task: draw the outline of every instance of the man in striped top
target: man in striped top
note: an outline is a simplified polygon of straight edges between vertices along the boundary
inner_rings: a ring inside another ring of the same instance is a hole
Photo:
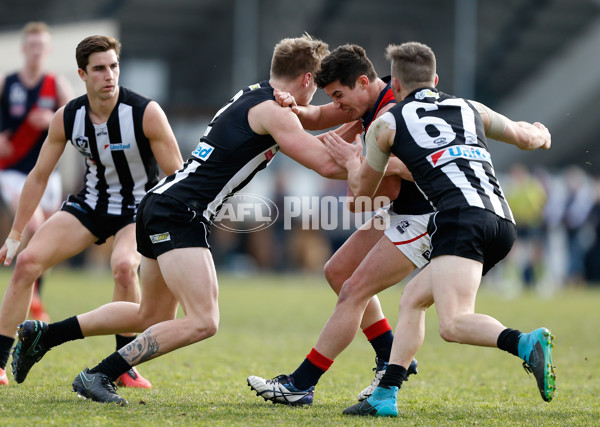
[[[528,334],[507,328],[494,318],[475,312],[475,300],[481,277],[508,254],[516,237],[514,220],[492,166],[485,135],[530,150],[538,148],[549,149],[551,144],[550,132],[540,123],[514,122],[482,105],[439,92],[436,88],[438,80],[435,57],[430,48],[420,43],[411,42],[398,46],[388,46],[387,54],[392,63],[392,88],[398,103],[373,123],[366,137],[367,155],[365,163],[353,156],[337,158],[348,169],[348,182],[356,195],[371,196],[377,188],[392,153],[399,157],[411,171],[416,183],[436,211],[429,221],[428,230],[431,240],[431,262],[406,285],[400,301],[400,311],[389,365],[379,385],[368,399],[345,410],[348,415],[397,416],[397,392],[406,378],[408,367],[423,341],[424,333],[425,310],[435,302],[439,319],[440,335],[447,341],[489,347],[497,347],[523,359],[525,367],[534,374],[542,398],[546,401],[552,400],[555,388],[555,378],[551,358],[552,338],[547,328],[539,328]],[[336,311],[325,328],[335,327],[335,317],[347,319],[354,310],[358,311],[378,289],[375,281],[365,288],[351,287],[341,292]],[[332,135],[324,138],[333,153],[346,144]],[[365,266],[373,278],[383,265]]]
[[[42,226],[19,255],[0,310],[0,370],[4,371],[17,327],[26,318],[34,282],[47,269],[79,253],[93,244],[101,244],[114,235],[110,264],[115,282],[114,300],[140,303],[140,294],[137,271],[140,264],[140,254],[136,252],[135,222],[138,205],[146,192],[158,182],[158,166],[166,174],[172,174],[184,164],[177,143],[166,116],[158,104],[118,85],[120,43],[112,37],[91,36],[80,42],[76,50],[78,72],[86,87],[86,94],[71,101],[54,114],[36,165],[29,174],[24,186],[11,230],[0,252],[0,261],[9,266],[17,251],[23,232],[39,203],[50,176],[57,165],[69,141],[84,157],[86,168],[83,189],[77,194],[68,196],[61,209]],[[132,369],[118,378],[122,385],[149,388],[151,384]],[[131,330],[123,330],[116,336],[118,349],[136,339]],[[13,361],[13,371],[18,384],[25,379],[18,374],[19,366]],[[48,328],[44,322],[36,321],[25,324],[35,328]],[[20,327],[20,339],[30,331]]]

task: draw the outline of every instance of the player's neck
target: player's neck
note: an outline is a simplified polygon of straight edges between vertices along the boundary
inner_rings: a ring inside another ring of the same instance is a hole
[[[23,68],[19,73],[19,78],[24,86],[30,88],[35,87],[39,82],[43,76],[44,72],[43,68],[40,66],[34,66],[30,65]]]
[[[88,98],[90,109],[88,113],[91,121],[95,124],[102,124],[107,122],[112,112],[118,101],[120,88],[117,88],[116,92],[112,97],[105,99],[98,97],[92,97],[88,92]]]

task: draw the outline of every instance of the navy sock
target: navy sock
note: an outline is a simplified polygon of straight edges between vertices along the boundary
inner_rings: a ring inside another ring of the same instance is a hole
[[[507,328],[501,332],[498,338],[497,343],[498,348],[502,350],[506,351],[518,357],[518,347],[519,339],[522,333],[522,332],[513,329]]]
[[[119,350],[127,345],[136,339],[137,335],[131,336],[124,336],[117,334],[116,336],[115,334],[116,342],[116,350]]]
[[[118,352],[114,352],[93,368],[88,371],[91,373],[102,373],[108,376],[110,380],[114,382],[120,376],[132,368],[128,363]]]
[[[42,335],[42,342],[48,349],[72,340],[82,339],[84,338],[78,320],[76,316],[73,316],[66,319],[48,325],[48,332]]]
[[[387,362],[390,358],[392,344],[393,342],[394,336],[391,330],[384,333],[370,341],[370,343],[374,349],[377,357],[379,361],[383,361]]]
[[[321,377],[325,371],[319,368],[312,363],[306,358],[302,363],[290,376],[293,379],[295,387],[300,390],[306,390],[312,386],[316,385]]]
[[[5,370],[11,350],[15,340],[14,337],[8,337],[0,334],[0,368]]]
[[[392,364],[388,364],[386,371],[379,384],[380,387],[387,386],[395,386],[399,388],[401,387],[402,383],[406,378],[407,374],[407,370],[403,366]]]

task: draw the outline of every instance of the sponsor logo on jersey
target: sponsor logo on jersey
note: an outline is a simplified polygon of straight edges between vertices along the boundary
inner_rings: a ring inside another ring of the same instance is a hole
[[[200,159],[201,160],[206,161],[210,157],[214,150],[214,147],[204,142],[200,142],[196,149],[192,152],[192,155]]]
[[[415,94],[415,99],[420,100],[422,100],[426,98],[432,98],[439,99],[439,93],[435,92],[430,89],[423,89]]]
[[[430,256],[431,256],[430,250],[426,250],[426,251],[422,253],[422,255],[426,260],[430,260]]]
[[[96,136],[103,136],[108,135],[108,133],[105,129],[101,130],[97,132],[96,131]]]
[[[152,243],[156,244],[168,241],[172,240],[171,239],[170,234],[171,233],[167,232],[166,233],[162,233],[151,235],[149,236]]]
[[[131,144],[128,144],[119,143],[115,144],[106,144],[104,148],[108,148],[108,146],[111,151],[121,151],[132,148],[131,147]]]
[[[459,145],[439,150],[426,157],[429,162],[433,167],[440,166],[459,158],[463,159],[483,161],[491,164],[491,156],[486,150],[480,147],[471,147],[463,145]]]
[[[410,227],[410,222],[406,220],[402,220],[396,227],[397,230],[402,234],[404,234],[405,233],[407,228]]]

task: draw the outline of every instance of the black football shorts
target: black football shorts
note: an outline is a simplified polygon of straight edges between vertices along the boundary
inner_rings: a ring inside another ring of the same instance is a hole
[[[162,254],[176,248],[202,247],[209,248],[208,237],[210,233],[210,225],[205,222],[198,211],[194,210],[177,200],[162,194],[149,193],[143,198],[138,211],[136,226],[136,235],[138,251],[145,257],[155,259]]]
[[[510,221],[502,218],[494,213],[481,208],[473,207],[460,207],[433,213],[428,226],[428,232],[431,238],[431,259],[443,255],[454,255],[482,262],[484,276],[489,270],[509,253],[516,238],[516,226]]]

